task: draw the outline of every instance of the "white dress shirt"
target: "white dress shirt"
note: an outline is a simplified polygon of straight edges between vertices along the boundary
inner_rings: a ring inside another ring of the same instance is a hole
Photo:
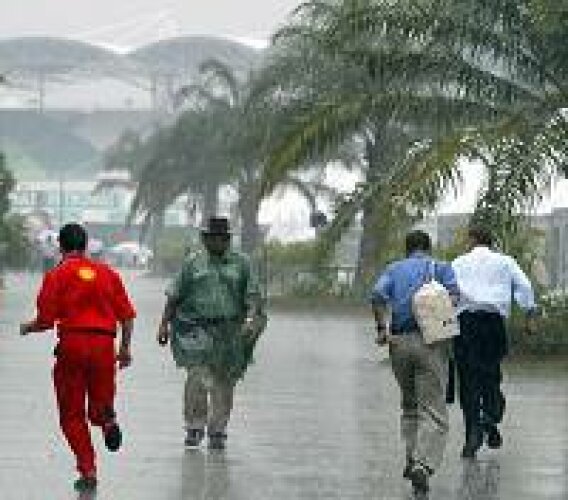
[[[512,299],[523,309],[528,312],[534,311],[536,306],[533,288],[527,276],[512,257],[496,252],[485,246],[478,246],[453,261],[452,266],[456,275],[460,293],[460,301],[458,305],[458,313],[465,311],[481,311],[496,312],[505,318],[510,315]]]

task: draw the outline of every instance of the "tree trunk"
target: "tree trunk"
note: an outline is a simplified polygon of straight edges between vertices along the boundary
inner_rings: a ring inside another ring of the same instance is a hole
[[[218,191],[219,187],[216,182],[212,182],[206,181],[204,186],[204,190],[203,194],[204,198],[203,211],[203,220],[202,224],[205,224],[208,218],[217,215],[218,203]]]
[[[165,211],[163,210],[158,213],[154,214],[152,218],[151,239],[151,249],[153,253],[153,259],[152,268],[155,273],[161,273],[163,269],[162,263],[160,259],[160,251],[159,244],[165,225]]]
[[[376,213],[373,200],[369,200],[363,206],[362,223],[361,221],[362,230],[359,248],[359,253],[356,274],[355,278],[358,285],[365,285],[368,280],[375,272],[375,262],[379,247],[379,240],[378,235],[375,229],[378,215]],[[366,157],[368,165],[366,178],[366,182],[374,182],[378,180],[379,170],[381,168],[382,150],[382,142],[379,133],[375,133],[375,140],[368,139],[366,145]]]
[[[259,203],[255,194],[256,193],[247,192],[252,190],[242,189],[239,204],[239,208],[241,219],[241,250],[249,255],[252,255],[258,246],[260,237],[260,231],[258,221]]]
[[[370,275],[374,273],[375,260],[379,247],[379,242],[375,230],[375,219],[372,207],[367,203],[363,210],[361,240],[360,240],[358,264],[356,276],[357,282],[362,285],[369,279]]]

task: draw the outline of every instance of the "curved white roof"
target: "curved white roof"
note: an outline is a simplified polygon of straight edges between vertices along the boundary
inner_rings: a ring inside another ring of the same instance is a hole
[[[118,77],[143,75],[149,72],[166,74],[192,72],[206,59],[216,58],[239,70],[245,70],[254,65],[261,52],[242,43],[217,37],[199,36],[186,36],[161,40],[125,54],[98,46],[75,40],[47,37],[26,37],[0,40],[0,72],[9,78],[12,73],[20,76],[44,74],[48,77],[80,72]]]
[[[18,72],[44,72],[48,74],[54,74],[67,73],[78,69],[87,67],[92,68],[96,67],[109,69],[116,68],[124,64],[123,58],[118,54],[106,49],[75,40],[47,37],[23,37],[4,40],[0,40],[0,71],[5,73]]]

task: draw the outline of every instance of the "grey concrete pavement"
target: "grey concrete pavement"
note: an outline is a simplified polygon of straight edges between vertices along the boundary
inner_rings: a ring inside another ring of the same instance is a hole
[[[204,449],[188,453],[183,447],[181,397],[184,374],[175,369],[168,350],[160,350],[153,341],[163,302],[164,282],[130,273],[127,280],[139,312],[136,328],[133,367],[121,374],[117,409],[126,433],[124,450],[118,455],[105,454],[100,436],[95,436],[100,458],[101,485],[97,500],[293,500],[401,500],[411,498],[409,485],[400,477],[405,453],[399,437],[398,392],[388,364],[378,358],[367,319],[349,315],[273,314],[266,334],[258,346],[257,361],[238,388],[227,451],[219,453]],[[442,469],[432,482],[431,500],[567,500],[568,492],[568,366],[564,363],[532,363],[521,365],[511,364],[506,367],[505,390],[509,396],[502,451],[482,451],[476,461],[463,462],[459,457],[462,443],[461,415],[457,406],[451,409],[451,437]],[[0,291],[0,500],[64,500],[77,498],[71,487],[75,467],[58,429],[51,380],[53,337],[47,333],[24,339],[17,336],[17,322],[33,313],[33,299],[39,276],[9,275],[7,290]]]

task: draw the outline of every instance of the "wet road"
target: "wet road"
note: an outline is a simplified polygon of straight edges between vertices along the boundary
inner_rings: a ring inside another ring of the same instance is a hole
[[[118,411],[127,434],[123,453],[111,456],[103,452],[100,436],[95,436],[100,455],[101,484],[97,500],[314,500],[383,499],[404,500],[412,498],[408,484],[400,478],[404,457],[398,429],[398,394],[391,371],[374,348],[369,324],[365,319],[341,314],[327,317],[307,314],[275,313],[257,352],[257,361],[239,387],[226,452],[184,451],[180,398],[184,375],[174,368],[168,351],[160,351],[154,344],[154,334],[162,304],[163,282],[133,275],[127,278],[139,311],[134,349],[135,365],[120,376]],[[482,451],[476,461],[460,460],[462,424],[457,406],[451,410],[451,437],[443,467],[432,482],[432,500],[568,500],[568,365],[558,362],[506,366],[505,390],[508,395],[508,411],[503,428],[505,442],[502,451]],[[39,276],[9,275],[8,291],[0,292],[0,500],[76,500],[70,484],[74,474],[72,457],[64,445],[58,429],[51,386],[51,351],[55,340],[48,334],[22,340],[16,333],[17,321],[33,312],[31,301]]]

